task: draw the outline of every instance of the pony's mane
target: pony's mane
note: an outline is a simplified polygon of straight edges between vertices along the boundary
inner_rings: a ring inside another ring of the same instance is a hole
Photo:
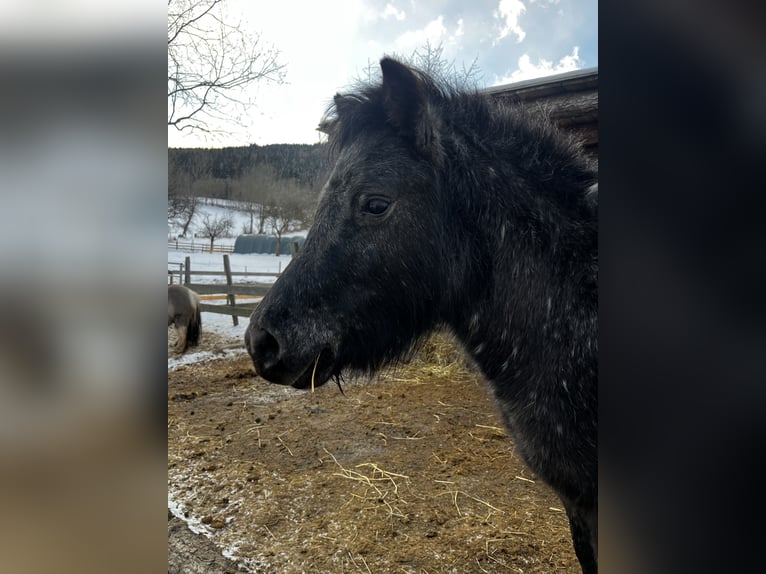
[[[512,159],[515,170],[542,193],[577,190],[576,198],[570,195],[565,201],[579,203],[583,200],[592,207],[597,205],[597,193],[586,194],[598,181],[597,164],[583,153],[581,140],[573,134],[561,131],[550,118],[551,109],[539,108],[533,111],[475,90],[461,89],[448,80],[434,77],[420,70],[407,66],[417,80],[416,96],[425,101],[430,123],[434,132],[438,132],[437,140],[450,162],[481,160],[481,155],[494,163],[500,156]],[[361,135],[388,130],[396,131],[386,105],[386,93],[382,80],[359,83],[346,94],[337,94],[322,118],[318,129],[327,134],[331,157],[336,155]]]
[[[318,129],[328,135],[328,142],[332,154],[336,154],[344,148],[360,134],[385,129],[389,121],[385,110],[384,93],[382,78],[376,81],[360,82],[352,85],[348,93],[337,94],[320,121]],[[434,107],[441,108],[446,107],[450,101],[460,94],[459,90],[448,81],[436,78],[416,68],[410,68],[420,84],[423,95],[427,97]]]

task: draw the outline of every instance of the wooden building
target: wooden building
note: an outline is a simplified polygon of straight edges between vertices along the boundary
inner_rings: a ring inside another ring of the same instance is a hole
[[[587,153],[598,159],[598,67],[593,67],[545,77],[487,88],[485,92],[535,110],[545,110],[562,128],[575,132],[582,140]]]

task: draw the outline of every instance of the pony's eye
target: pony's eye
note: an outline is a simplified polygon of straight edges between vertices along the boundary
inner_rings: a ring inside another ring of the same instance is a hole
[[[390,203],[388,200],[381,197],[374,197],[369,199],[364,203],[363,208],[364,213],[369,215],[376,216],[381,216],[388,210]]]

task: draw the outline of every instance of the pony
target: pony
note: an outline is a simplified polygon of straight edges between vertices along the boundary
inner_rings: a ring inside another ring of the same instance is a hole
[[[199,342],[202,323],[199,304],[200,300],[196,292],[182,285],[168,285],[168,326],[174,324],[178,337],[176,348],[176,353],[184,353],[189,346],[196,346]]]
[[[382,79],[336,97],[319,127],[327,133],[335,164],[318,202],[315,220],[300,251],[251,316],[244,340],[258,375],[274,383],[304,388],[338,378],[343,370],[369,373],[407,357],[423,336],[441,327],[450,330],[479,367],[496,399],[502,419],[525,463],[559,495],[568,517],[574,548],[584,574],[597,573],[597,383],[598,361],[597,318],[598,296],[597,167],[585,157],[578,140],[557,130],[548,119],[530,114],[476,91],[463,90],[387,56],[380,61]]]

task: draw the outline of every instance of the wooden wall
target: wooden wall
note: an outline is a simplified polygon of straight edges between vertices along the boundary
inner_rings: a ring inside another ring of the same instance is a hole
[[[577,134],[582,140],[587,153],[598,159],[598,68],[587,70],[581,70],[534,80],[490,88],[486,91],[494,96],[523,106],[533,110],[545,110],[563,128]]]

